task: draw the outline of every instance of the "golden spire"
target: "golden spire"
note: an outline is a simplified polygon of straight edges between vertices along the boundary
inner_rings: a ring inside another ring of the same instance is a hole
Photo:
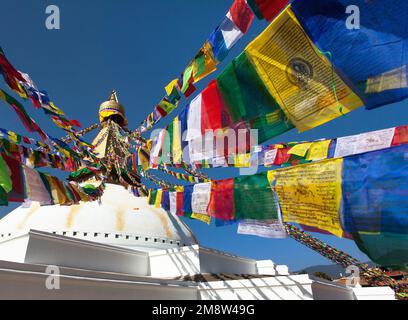
[[[107,101],[103,102],[100,106],[99,113],[99,117],[101,124],[105,123],[110,119],[115,122],[121,126],[127,126],[127,121],[125,115],[125,110],[123,106],[118,101],[117,93],[114,89]]]

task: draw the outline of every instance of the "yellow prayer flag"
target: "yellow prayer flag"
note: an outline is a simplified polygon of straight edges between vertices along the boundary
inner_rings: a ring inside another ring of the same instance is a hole
[[[180,164],[182,159],[182,158],[181,135],[179,117],[177,116],[173,121],[173,137],[172,146],[173,164]]]
[[[325,230],[342,238],[343,231],[340,225],[339,212],[342,194],[341,184],[343,159],[331,159],[325,161],[288,168],[276,170],[273,175],[267,177],[271,179],[276,179],[276,184],[275,188],[278,195],[284,220],[287,222],[293,222]]]
[[[307,160],[311,160],[314,161],[326,159],[328,154],[329,146],[330,146],[331,140],[323,140],[325,141],[320,141],[312,143],[307,156]]]
[[[211,223],[211,216],[203,214],[193,213],[191,216],[191,218],[201,221],[208,224],[209,226]]]
[[[194,83],[196,83],[207,76],[215,71],[216,71],[216,67],[217,63],[214,57],[211,45],[207,40],[200,51],[203,55],[204,62],[204,66],[201,66],[197,65],[197,61],[195,60],[194,59],[193,66],[193,75]]]
[[[305,157],[305,156],[312,144],[313,143],[302,143],[294,146],[288,151],[288,154],[296,155],[301,157]]]
[[[172,93],[174,88],[177,84],[178,83],[178,79],[177,78],[173,80],[165,87],[165,90],[168,96],[170,96]]]
[[[268,89],[292,123],[302,132],[323,124],[364,105],[360,99],[343,81],[334,71],[331,63],[314,45],[305,32],[292,11],[289,5],[269,26],[264,32],[248,45],[246,52],[251,59],[259,75]],[[336,101],[335,90],[339,101]]]
[[[157,194],[155,203],[155,207],[157,208],[161,208],[161,203],[163,191],[164,190],[161,189],[157,190]]]
[[[247,168],[251,166],[251,154],[239,154],[235,156],[234,161],[234,166],[237,168]]]

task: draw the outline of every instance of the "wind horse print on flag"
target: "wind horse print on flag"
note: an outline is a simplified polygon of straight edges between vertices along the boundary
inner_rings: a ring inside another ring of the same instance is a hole
[[[327,57],[316,48],[306,34],[293,13],[290,7],[287,7],[270,25],[267,29],[246,48],[246,52],[254,64],[258,73],[268,89],[293,124],[302,132],[323,124],[364,105],[360,99],[336,73]]]
[[[406,15],[408,11],[408,0],[394,0],[390,1],[382,0],[369,1],[365,0],[309,0],[307,1],[294,1],[292,5],[296,15],[310,37],[320,50],[330,52],[335,66],[342,76],[344,80],[348,82],[363,100],[367,108],[370,109],[403,100],[408,96],[407,68],[408,56],[408,21]]]

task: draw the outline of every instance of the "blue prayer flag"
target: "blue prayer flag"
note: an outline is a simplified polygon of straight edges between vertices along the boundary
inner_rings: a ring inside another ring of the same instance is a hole
[[[408,1],[404,0],[387,1],[383,0],[335,0],[331,1],[323,0],[310,0],[306,1],[293,1],[292,9],[310,37],[320,50],[330,52],[336,70],[363,100],[367,108],[370,109],[403,100],[408,97],[407,68],[408,55],[407,50],[408,20],[406,16],[408,9]]]
[[[343,164],[343,182],[342,186],[343,194],[343,205],[341,219],[345,231],[350,233],[359,232],[408,234],[408,145],[401,146],[345,158]]]

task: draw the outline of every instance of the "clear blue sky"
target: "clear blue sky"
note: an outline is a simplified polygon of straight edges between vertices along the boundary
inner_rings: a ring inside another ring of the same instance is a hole
[[[78,119],[84,127],[97,122],[98,105],[106,99],[113,87],[118,91],[120,102],[125,106],[130,128],[136,128],[164,94],[163,86],[180,74],[228,10],[232,0],[208,0],[202,1],[180,0],[137,1],[133,0],[45,0],[3,0],[0,27],[2,31],[0,43],[10,60],[18,69],[30,74],[39,88],[48,91],[52,100],[72,118]],[[294,271],[310,265],[331,263],[293,240],[272,240],[236,234],[237,225],[220,228],[210,227],[199,222],[187,221],[203,245],[257,259],[270,259],[279,264],[286,264]],[[300,135],[294,130],[273,140],[273,142],[330,138],[406,124],[407,102],[382,107],[373,111],[358,110],[344,117]],[[255,20],[247,35],[231,53],[226,61],[218,67],[220,71],[233,57],[238,55],[248,43],[266,27],[266,23]],[[16,116],[6,105],[1,103],[0,127],[25,133]],[[52,4],[58,5],[61,12],[61,30],[46,30],[45,25],[45,7]],[[34,110],[30,103],[25,103],[26,108],[34,119],[51,135],[59,137],[64,134],[44,116],[40,110]],[[338,247],[364,261],[368,260],[356,247],[352,241],[339,239],[329,236],[317,235],[323,240]],[[0,208],[0,215],[4,215],[14,207]],[[215,178],[225,176],[225,172],[217,171]],[[200,90],[211,79],[201,81]],[[0,89],[7,86],[0,80]]]

